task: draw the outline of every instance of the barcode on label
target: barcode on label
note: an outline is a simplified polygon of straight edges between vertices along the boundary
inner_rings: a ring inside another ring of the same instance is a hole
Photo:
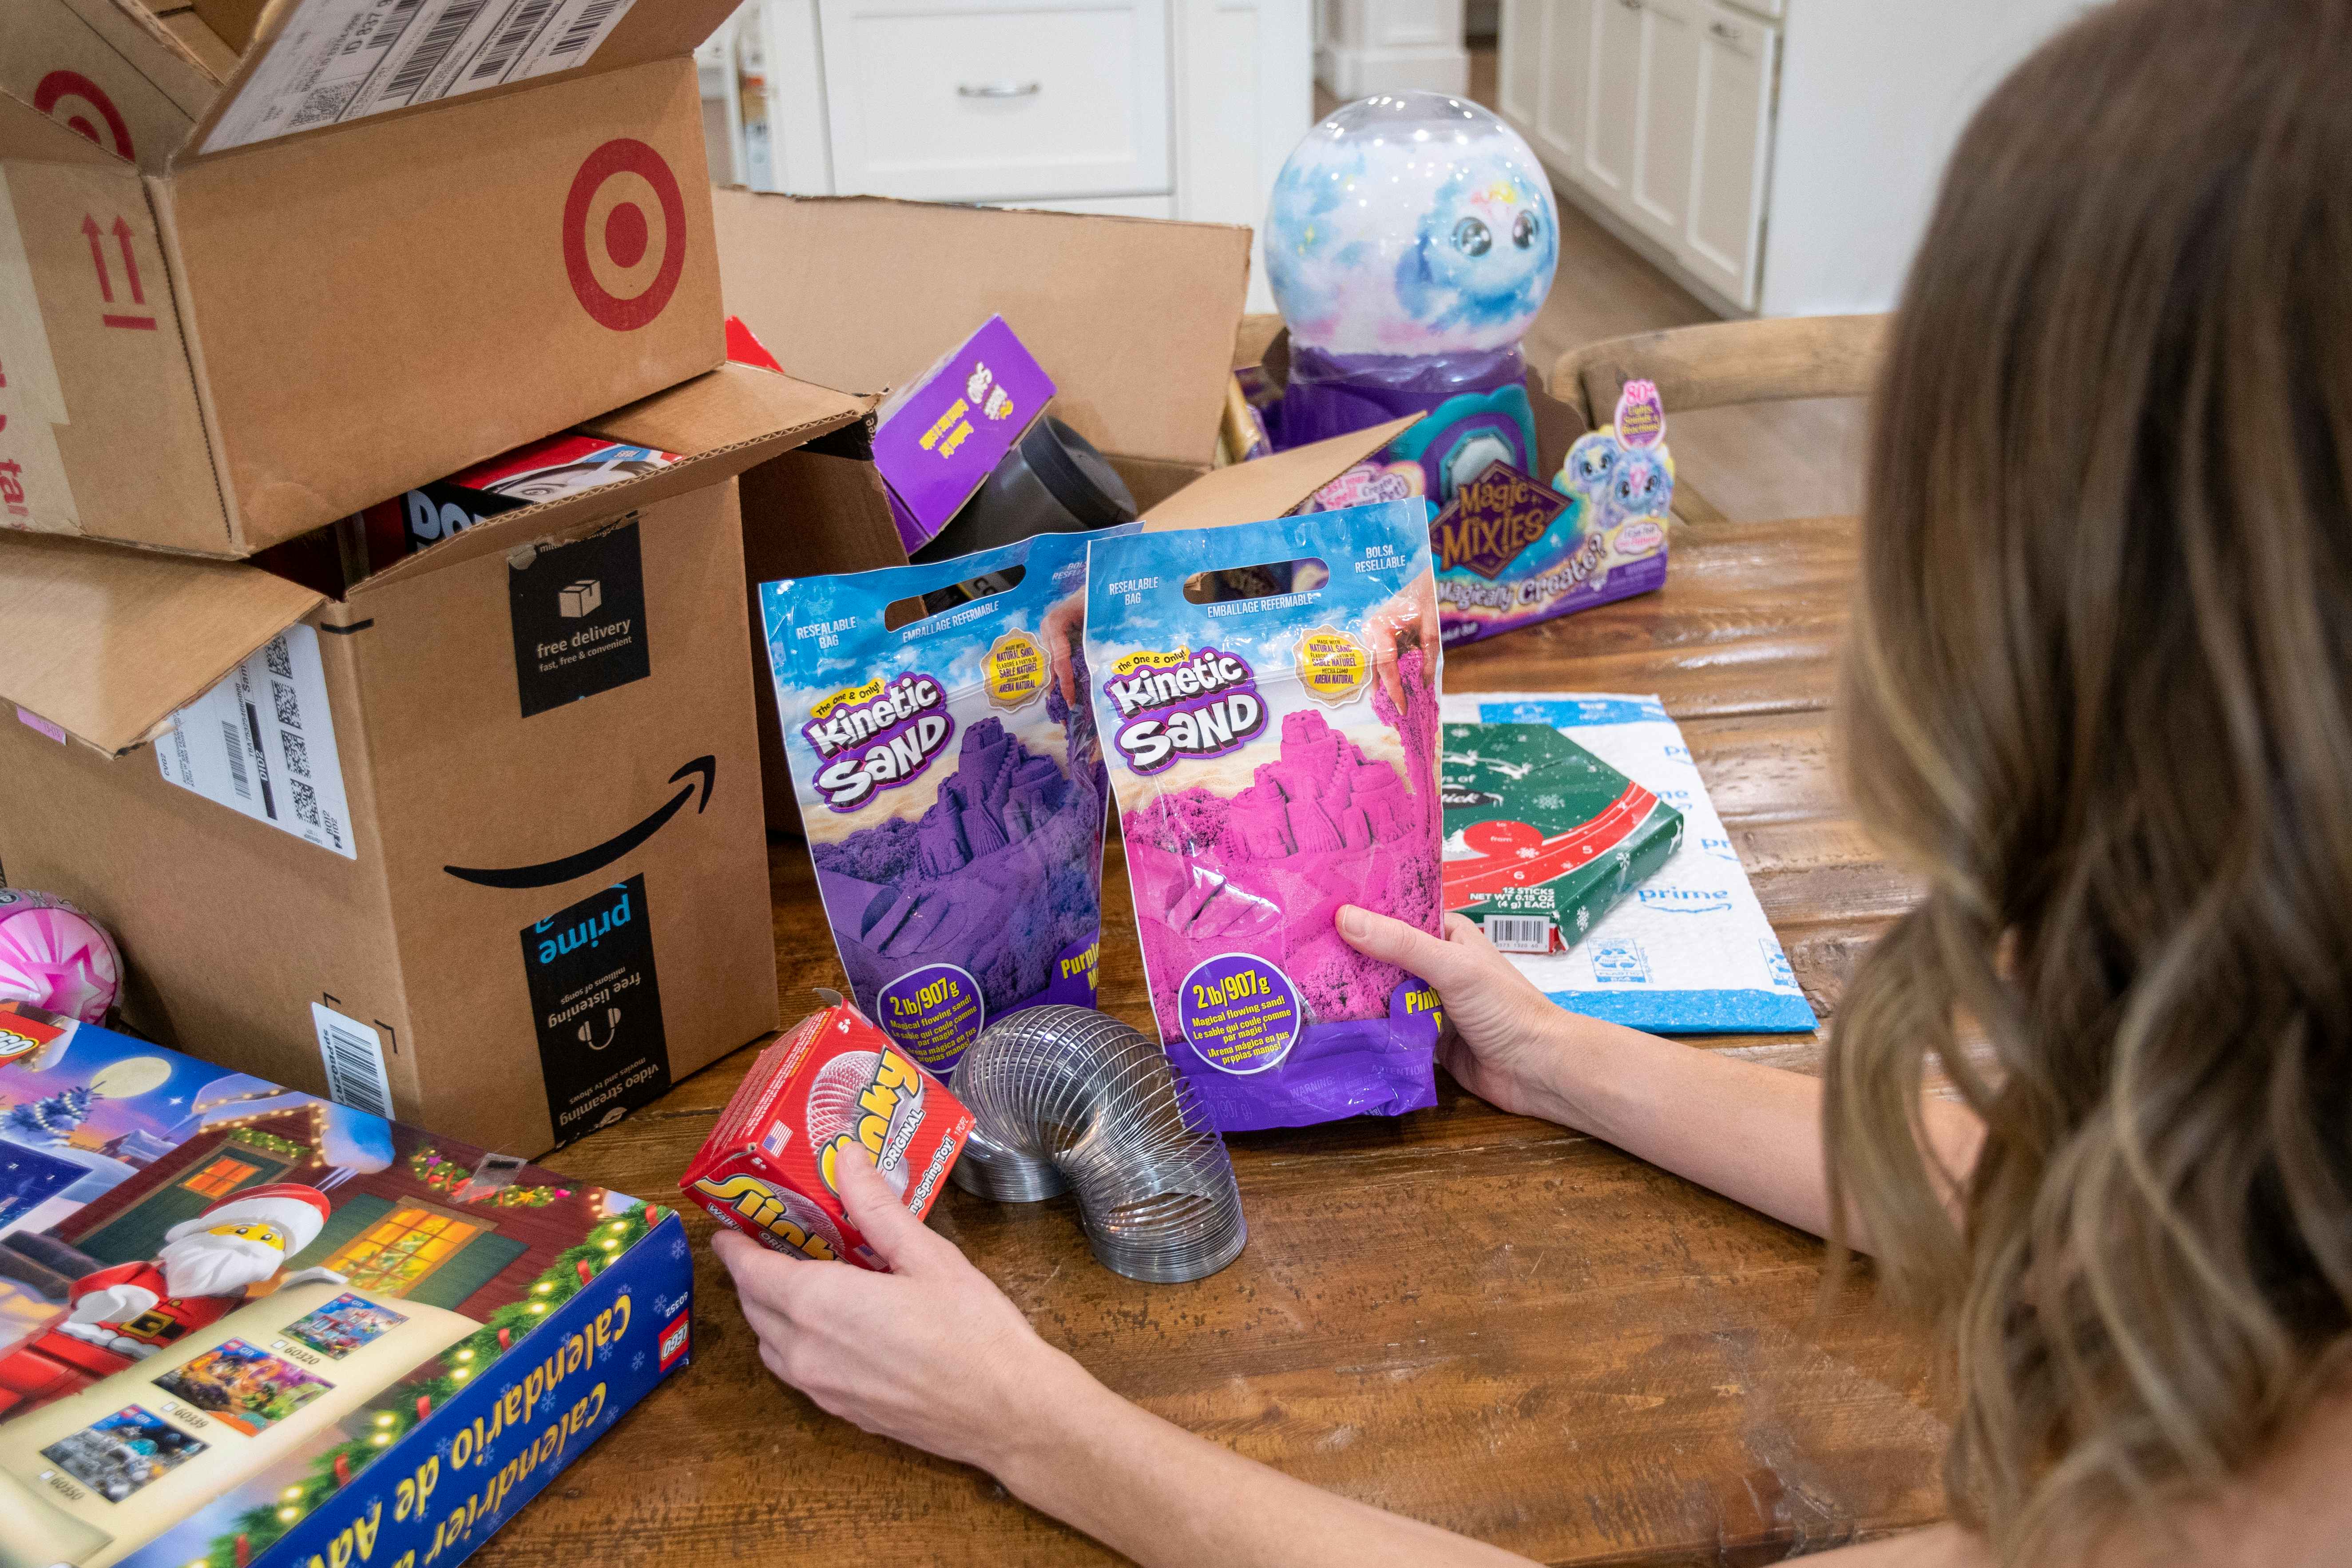
[[[250,782],[246,766],[245,741],[242,732],[234,722],[224,721],[222,724],[224,745],[234,788],[238,796],[250,800],[251,796]]]
[[[414,52],[392,79],[384,96],[403,100],[421,87],[481,10],[488,0],[465,0],[450,6],[436,18]]]
[[[469,79],[478,84],[500,79],[544,20],[556,0],[527,0],[512,16],[471,72]]]
[[[1547,916],[1517,916],[1491,914],[1484,917],[1483,929],[1495,948],[1505,952],[1547,953],[1550,951],[1553,923]]]
[[[383,1118],[392,1116],[392,1098],[380,1037],[374,1029],[314,1002],[310,1006],[331,1100],[345,1106]]]
[[[576,53],[588,44],[619,4],[621,0],[594,0],[579,16],[558,39],[550,52],[553,57]]]

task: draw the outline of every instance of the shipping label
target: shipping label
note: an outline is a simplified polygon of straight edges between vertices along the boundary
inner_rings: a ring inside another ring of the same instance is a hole
[[[357,858],[315,627],[299,623],[278,635],[202,697],[173,715],[173,729],[154,744],[157,760],[165,780],[352,860]]]
[[[317,127],[356,120],[586,64],[628,11],[634,0],[300,0],[263,58],[206,136],[202,151],[208,154]]]

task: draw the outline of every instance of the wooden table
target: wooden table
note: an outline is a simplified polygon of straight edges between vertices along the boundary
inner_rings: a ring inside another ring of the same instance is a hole
[[[1252,1235],[1238,1262],[1199,1284],[1147,1288],[1093,1263],[1067,1201],[1005,1207],[950,1189],[932,1219],[1010,1293],[1041,1331],[1118,1391],[1174,1421],[1314,1483],[1555,1563],[1748,1563],[1916,1525],[1940,1516],[1937,1461],[1948,1430],[1929,1399],[1923,1346],[1853,1284],[1823,1305],[1819,1243],[1581,1136],[1490,1110],[1441,1078],[1436,1110],[1232,1140]],[[1829,767],[1826,714],[1856,551],[1851,519],[1685,529],[1664,590],[1449,656],[1449,689],[1656,691],[1678,720],[1814,1007],[1828,1016],[1854,953],[1910,896],[1840,808]],[[1108,1553],[1012,1500],[986,1475],[914,1453],[834,1421],[766,1375],[721,1271],[702,1253],[693,1366],[644,1403],[486,1548],[486,1568],[575,1563],[1097,1562]],[[559,1170],[643,1195],[667,1194],[751,1058],[748,1049],[682,1085],[660,1103],[554,1157]],[[776,934],[788,1017],[806,1009],[811,986],[843,986],[800,844],[772,846]],[[1122,865],[1114,846],[1105,886],[1104,1006],[1150,1028]],[[1703,1041],[1803,1068],[1819,1059],[1815,1038]]]

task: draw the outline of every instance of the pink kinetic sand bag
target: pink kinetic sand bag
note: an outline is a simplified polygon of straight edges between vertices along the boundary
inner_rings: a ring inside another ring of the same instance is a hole
[[[1442,811],[1437,784],[1438,639],[1424,507],[1406,500],[1263,523],[1097,540],[1089,548],[1086,649],[1097,720],[1118,801],[1147,976],[1163,1045],[1223,1131],[1314,1123],[1360,1113],[1397,1114],[1433,1103],[1433,1054],[1443,1020],[1434,992],[1417,977],[1355,952],[1336,931],[1335,911],[1349,903],[1393,915],[1434,933],[1441,930]]]

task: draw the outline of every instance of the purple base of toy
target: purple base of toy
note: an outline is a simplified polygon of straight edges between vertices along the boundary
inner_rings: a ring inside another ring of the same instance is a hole
[[[1491,391],[1524,381],[1525,363],[1518,347],[1458,355],[1348,355],[1294,346],[1287,385],[1282,398],[1264,413],[1276,448],[1286,449],[1359,430],[1411,414],[1429,412],[1454,396]]]
[[[1655,554],[1612,569],[1605,582],[1597,584],[1589,579],[1541,603],[1515,609],[1491,619],[1458,615],[1448,591],[1457,584],[1472,584],[1485,590],[1515,585],[1507,574],[1497,584],[1465,573],[1444,573],[1437,578],[1443,642],[1448,647],[1464,645],[1656,589],[1664,584],[1667,570],[1667,552],[1662,549]]]

